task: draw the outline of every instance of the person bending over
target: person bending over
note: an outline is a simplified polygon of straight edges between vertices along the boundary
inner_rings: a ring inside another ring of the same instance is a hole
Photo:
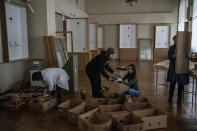
[[[48,87],[44,92],[44,96],[49,95],[47,94],[52,95],[54,92],[56,86],[58,101],[58,105],[62,103],[62,89],[69,90],[69,86],[68,83],[69,77],[67,73],[62,69],[58,68],[47,68],[42,71],[34,72],[32,75],[32,80],[35,81],[41,81]]]
[[[113,79],[106,73],[105,69],[107,69],[109,72],[114,73],[113,69],[111,68],[109,64],[110,60],[112,60],[112,56],[114,53],[115,52],[113,48],[108,48],[105,52],[103,49],[100,54],[96,56],[86,65],[86,69],[85,69],[91,84],[92,92],[93,99],[94,98],[101,98],[103,96],[101,92],[101,81],[100,74],[102,74],[107,80],[111,82]]]

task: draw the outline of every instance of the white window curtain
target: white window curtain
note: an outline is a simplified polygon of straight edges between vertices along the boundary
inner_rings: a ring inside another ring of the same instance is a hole
[[[184,24],[187,20],[187,14],[188,0],[182,0],[180,1],[179,10],[179,16],[178,27],[178,31],[184,31]]]
[[[197,17],[196,19],[197,13],[197,0],[194,0],[193,3],[193,14],[192,29],[192,38],[191,51],[193,52],[197,52]]]

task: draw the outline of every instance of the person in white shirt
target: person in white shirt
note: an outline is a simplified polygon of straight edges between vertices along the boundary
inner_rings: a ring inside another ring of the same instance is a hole
[[[42,71],[34,72],[32,75],[32,80],[35,81],[43,81],[46,86],[48,87],[47,91],[45,90],[44,96],[45,95],[46,95],[46,92],[48,92],[47,94],[51,94],[54,93],[55,88],[56,86],[58,101],[58,105],[61,104],[62,100],[62,89],[69,90],[69,86],[68,83],[69,77],[67,73],[62,69],[58,68],[48,68]]]

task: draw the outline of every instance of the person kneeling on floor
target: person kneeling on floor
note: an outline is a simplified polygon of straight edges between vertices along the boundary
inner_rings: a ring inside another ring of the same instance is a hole
[[[128,67],[128,71],[126,75],[122,78],[122,83],[126,84],[126,85],[130,88],[126,90],[121,92],[121,94],[124,98],[125,96],[126,95],[131,95],[133,97],[139,97],[140,95],[140,91],[138,85],[136,73],[136,68],[134,64],[130,64]],[[128,80],[128,83],[123,81]]]
[[[69,77],[67,73],[62,69],[58,68],[48,68],[46,69],[41,71],[35,72],[32,74],[32,80],[35,81],[41,81],[48,87],[44,92],[44,96],[47,96],[48,94],[53,96],[54,92],[56,86],[58,101],[58,105],[62,103],[62,89],[69,90],[69,86],[68,83]]]

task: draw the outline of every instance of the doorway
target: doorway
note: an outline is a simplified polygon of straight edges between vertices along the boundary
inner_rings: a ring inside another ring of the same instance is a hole
[[[139,39],[138,42],[138,60],[145,60],[152,61],[153,59],[153,48],[152,39]]]

